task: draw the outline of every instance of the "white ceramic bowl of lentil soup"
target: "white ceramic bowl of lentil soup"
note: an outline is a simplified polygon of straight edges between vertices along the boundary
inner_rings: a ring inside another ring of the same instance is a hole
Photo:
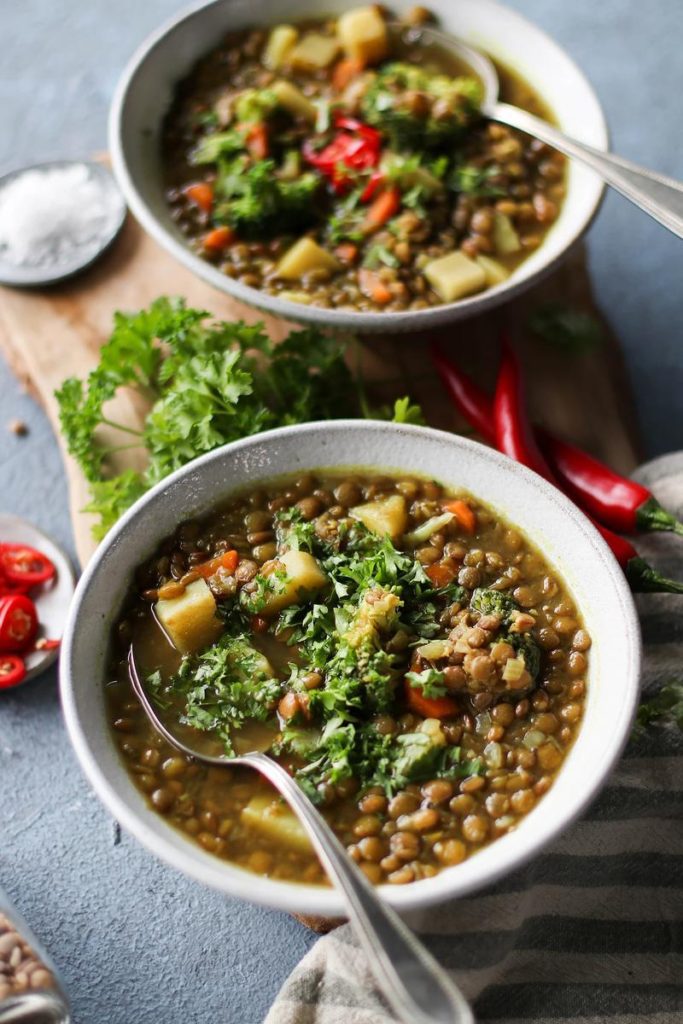
[[[108,810],[154,854],[205,885],[294,913],[339,916],[343,901],[325,882],[287,815],[255,774],[237,769],[200,770],[157,741],[132,698],[121,664],[130,641],[161,706],[174,710],[173,681],[203,665],[202,685],[218,651],[235,676],[237,702],[209,728],[233,729],[245,707],[286,741],[273,749],[317,800],[353,856],[398,910],[418,910],[485,886],[535,855],[581,813],[605,780],[628,735],[637,699],[641,643],[633,602],[621,570],[590,522],[558,491],[527,469],[471,440],[420,427],[358,421],[340,421],[284,428],[228,445],[175,472],[136,503],[105,538],[79,583],[64,639],[61,687],[67,727],[83,769]],[[182,685],[183,713],[195,737],[207,726],[205,695]],[[193,607],[189,642],[181,607],[189,598]],[[315,755],[307,760],[305,746],[314,734]],[[301,586],[292,599],[291,581],[302,573]],[[265,702],[238,706],[244,694]],[[159,654],[162,622],[166,654]],[[208,602],[213,613],[201,623]],[[223,627],[213,616],[219,605]]]
[[[416,331],[475,315],[521,292],[557,264],[588,227],[600,203],[603,187],[594,174],[511,129],[477,120],[476,84],[414,45],[397,43],[397,28],[387,32],[389,50],[376,49],[377,13],[342,2],[255,0],[248,4],[216,0],[172,20],[142,45],[123,74],[110,111],[110,142],[114,171],[134,215],[159,243],[199,277],[238,299],[282,317],[360,331]],[[568,133],[600,149],[607,147],[607,131],[600,104],[582,73],[554,41],[515,12],[490,0],[436,0],[427,6],[439,27],[488,52],[500,68],[502,97],[553,119]],[[411,0],[398,0],[387,8],[390,26],[416,19]]]

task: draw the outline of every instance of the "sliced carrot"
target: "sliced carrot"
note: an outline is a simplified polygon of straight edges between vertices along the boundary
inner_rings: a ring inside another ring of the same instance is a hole
[[[356,58],[342,58],[334,67],[332,77],[332,83],[333,89],[337,92],[342,92],[364,69],[364,65],[362,61]]]
[[[429,566],[425,571],[430,580],[437,589],[443,588],[447,586],[452,582],[456,575],[456,569],[453,567],[441,562],[437,562]]]
[[[444,510],[452,513],[456,518],[459,524],[466,533],[474,534],[476,529],[477,523],[476,514],[466,502],[460,499],[444,503]]]
[[[377,272],[367,268],[361,268],[358,275],[360,287],[363,293],[380,305],[384,305],[391,301],[392,293],[380,278]]]
[[[230,227],[222,226],[211,230],[204,236],[202,244],[205,250],[212,253],[219,253],[234,241],[234,232]]]
[[[247,149],[251,156],[258,160],[262,160],[268,157],[269,153],[269,141],[268,130],[266,124],[262,122],[257,122],[249,126],[246,139]]]
[[[392,187],[380,193],[373,201],[369,207],[365,219],[365,227],[370,230],[380,227],[386,223],[399,210],[401,203],[401,194],[398,188]]]
[[[230,550],[206,562],[194,567],[194,569],[202,578],[208,578],[216,573],[219,569],[223,568],[233,574],[239,562],[239,556],[236,550]]]
[[[455,716],[459,711],[459,705],[454,699],[448,696],[429,698],[425,697],[421,688],[411,685],[410,681],[405,679],[405,693],[407,704],[410,710],[426,718],[445,718]]]
[[[344,262],[349,263],[354,263],[358,256],[358,246],[350,242],[344,242],[337,246],[335,250],[335,255]]]
[[[196,182],[185,187],[183,191],[188,200],[205,213],[210,213],[213,205],[214,197],[214,190],[212,185],[206,182]]]

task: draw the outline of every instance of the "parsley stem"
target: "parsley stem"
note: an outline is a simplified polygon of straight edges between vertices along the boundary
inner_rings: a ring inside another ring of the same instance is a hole
[[[106,417],[102,416],[100,422],[113,428],[118,430],[141,438],[143,435],[143,431],[134,429],[118,423],[111,420]]]

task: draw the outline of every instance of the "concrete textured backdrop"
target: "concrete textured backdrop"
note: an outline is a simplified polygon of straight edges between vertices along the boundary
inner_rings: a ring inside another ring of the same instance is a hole
[[[211,893],[162,865],[124,833],[121,837],[80,773],[63,731],[53,670],[37,682],[0,699],[0,787],[4,796],[0,822],[0,880],[53,952],[63,972],[78,1024],[201,1024],[259,1024],[281,983],[315,938],[290,917]],[[137,43],[180,5],[170,0],[88,0],[23,0],[19,4],[6,1],[0,12],[4,55],[0,72],[0,172],[41,159],[86,156],[105,145],[107,106],[119,72]],[[683,92],[683,11],[679,0],[605,0],[600,4],[554,0],[512,0],[512,5],[551,32],[585,70],[605,106],[615,151],[683,180],[683,151],[679,145],[680,97]],[[651,455],[683,447],[683,387],[681,253],[678,241],[616,195],[609,195],[589,237],[589,253],[597,296],[623,342],[646,450]],[[0,362],[0,511],[27,516],[73,552],[60,456],[43,412],[18,389],[8,369]],[[30,424],[29,436],[21,439],[4,432],[4,424],[16,416]]]

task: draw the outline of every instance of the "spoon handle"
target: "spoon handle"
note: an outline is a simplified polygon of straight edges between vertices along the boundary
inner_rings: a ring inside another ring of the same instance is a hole
[[[404,1024],[474,1024],[474,1018],[465,999],[450,978],[390,907],[383,902],[349,856],[326,822],[297,784],[279,764],[262,754],[249,754],[236,760],[259,770],[281,793],[306,829],[325,869],[345,897],[349,918],[368,959],[368,963],[384,996]]]
[[[517,107],[503,103],[497,103],[485,111],[487,117],[532,135],[568,156],[578,159],[598,173],[603,180],[679,237],[683,238],[683,183],[668,177],[648,170],[615,155],[603,152],[572,138],[546,122]]]

